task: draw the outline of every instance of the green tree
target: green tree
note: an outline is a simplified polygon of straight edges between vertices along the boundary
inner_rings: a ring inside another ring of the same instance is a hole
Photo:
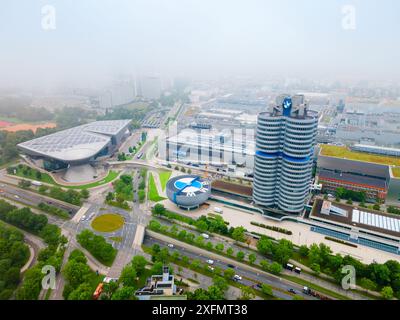
[[[136,285],[136,281],[137,273],[134,267],[129,265],[124,267],[119,278],[119,280],[123,285],[125,287],[133,287]]]
[[[228,288],[229,287],[227,282],[223,277],[219,276],[215,276],[213,279],[213,284],[220,289],[225,292]]]
[[[78,287],[70,293],[68,297],[68,300],[92,300],[93,290],[90,284],[90,283],[85,282],[81,284]]]
[[[137,256],[134,256],[131,263],[134,269],[135,269],[138,276],[142,275],[145,270],[146,264],[147,266],[147,261],[144,257],[140,255],[135,255]]]
[[[394,296],[393,289],[389,286],[385,286],[387,287],[383,287],[381,291],[381,294],[384,299],[389,300],[393,299],[393,294]]]
[[[269,265],[268,261],[264,260],[261,260],[260,263],[261,268],[265,271],[268,271],[269,269]]]
[[[272,297],[273,295],[272,287],[267,284],[263,283],[261,286],[261,290],[264,294]]]
[[[237,253],[236,258],[240,261],[242,261],[243,260],[245,256],[244,252],[240,251],[238,252]]]
[[[241,291],[242,295],[240,299],[243,300],[250,300],[255,298],[255,296],[254,292],[252,288],[247,286],[241,286]]]
[[[371,291],[375,291],[377,289],[377,285],[371,280],[367,278],[362,278],[360,281],[360,286],[366,289]]]
[[[303,246],[300,246],[298,251],[301,256],[303,257],[307,257],[309,253],[309,250],[307,246],[305,245],[301,245]]]
[[[317,274],[319,274],[321,270],[320,269],[320,265],[317,263],[312,263],[310,266],[311,269]]]
[[[153,209],[153,212],[158,215],[162,215],[165,214],[166,210],[164,206],[165,205],[160,204],[156,204]]]
[[[111,300],[137,300],[137,299],[134,294],[135,294],[135,290],[136,291],[134,287],[125,287],[124,285],[124,287],[117,289],[113,295],[112,294]]]
[[[234,251],[233,250],[231,247],[229,247],[226,252],[229,256],[232,256]]]
[[[228,268],[224,270],[224,277],[227,279],[231,279],[233,278],[235,274],[235,270],[231,268]]]
[[[272,273],[278,275],[282,272],[282,267],[279,263],[275,262],[271,263],[268,267],[268,270]]]
[[[256,262],[257,257],[254,253],[250,253],[252,254],[249,254],[248,259],[251,264],[254,264],[255,260]]]
[[[260,253],[266,255],[270,255],[272,254],[272,250],[274,246],[271,240],[264,236],[263,236],[258,240],[257,244],[257,248]]]
[[[274,249],[273,252],[274,259],[282,264],[286,264],[292,256],[293,254],[293,245],[291,241],[285,239],[281,239],[278,244]]]
[[[244,242],[246,239],[245,233],[246,229],[243,227],[235,227],[232,233],[232,238],[237,241],[240,242]]]
[[[224,244],[220,243],[218,243],[217,245],[216,243],[215,249],[221,252],[224,250]]]
[[[155,262],[151,269],[151,274],[154,275],[158,275],[162,274],[163,268],[163,263],[161,262]]]

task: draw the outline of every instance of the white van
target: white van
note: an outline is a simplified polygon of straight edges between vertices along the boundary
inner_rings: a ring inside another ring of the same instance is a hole
[[[223,210],[222,209],[218,207],[214,207],[214,212],[221,214],[223,213]]]

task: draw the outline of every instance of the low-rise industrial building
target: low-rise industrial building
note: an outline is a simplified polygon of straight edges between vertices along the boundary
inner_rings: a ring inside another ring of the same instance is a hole
[[[314,221],[311,228],[311,231],[320,233],[330,237],[336,238],[354,245],[361,245],[366,246],[396,254],[400,254],[400,217],[398,216],[377,211],[336,202],[333,202],[317,198],[315,202],[309,218]]]
[[[330,149],[337,148],[337,155],[335,152],[323,153],[325,145],[321,145],[318,152],[317,169],[317,176],[319,183],[321,183],[325,189],[333,191],[335,186],[357,191],[366,191],[371,201],[374,197],[374,192],[378,198],[384,200],[387,205],[400,206],[400,177],[394,174],[394,168],[399,165],[400,158],[380,155],[361,154],[360,152],[354,153],[348,149],[344,150],[345,147],[328,146]]]
[[[355,174],[351,173],[347,173],[324,170],[320,170],[318,176],[318,183],[322,185],[322,192],[329,193],[335,193],[336,189],[341,187],[350,190],[358,192],[365,192],[366,200],[370,202],[375,202],[377,199],[382,200],[386,199],[388,187],[386,179],[379,178],[360,175]]]

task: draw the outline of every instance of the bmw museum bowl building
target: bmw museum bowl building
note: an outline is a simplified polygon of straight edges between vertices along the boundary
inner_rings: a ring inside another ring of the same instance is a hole
[[[174,177],[169,180],[166,187],[166,191],[168,198],[180,208],[188,210],[195,209],[208,200],[211,193],[211,185],[209,181],[201,178],[200,176],[192,175],[183,175]]]

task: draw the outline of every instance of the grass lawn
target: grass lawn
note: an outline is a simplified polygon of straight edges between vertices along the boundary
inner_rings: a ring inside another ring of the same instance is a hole
[[[149,182],[148,199],[155,202],[158,202],[163,200],[167,198],[165,198],[160,196],[157,189],[152,172],[149,176]]]
[[[160,182],[162,187],[163,192],[164,191],[166,187],[167,182],[169,179],[172,173],[171,171],[163,171],[159,173]]]
[[[99,232],[112,232],[117,230],[121,228],[124,224],[124,219],[122,216],[115,214],[105,214],[98,217],[97,217],[93,220],[91,225],[93,229]]]
[[[23,170],[16,167],[17,170],[16,175],[23,178],[39,181],[49,184],[51,184],[60,187],[70,189],[87,189],[102,185],[110,182],[117,178],[119,174],[119,172],[111,170],[108,174],[103,180],[83,185],[75,186],[67,186],[60,184],[57,183],[49,174],[41,172],[41,177],[37,179],[36,172],[38,172],[39,171],[31,167],[31,170],[29,170],[27,175],[24,175]]]
[[[384,156],[366,153],[353,151],[346,147],[337,146],[333,145],[321,145],[321,155],[325,156],[329,156],[342,158],[359,161],[376,163],[380,164],[389,165],[393,165],[400,166],[400,158],[396,157]]]
[[[29,179],[39,181],[50,184],[56,184],[56,183],[50,175],[46,173],[41,172],[41,175],[39,179],[36,175],[38,171],[39,172],[38,170],[32,168],[24,174],[24,168],[19,169],[21,168],[16,167],[16,175],[20,177]]]
[[[392,170],[393,176],[399,178],[400,178],[400,167],[393,167]]]
[[[107,239],[109,239],[118,243],[122,242],[122,237],[110,237]]]

